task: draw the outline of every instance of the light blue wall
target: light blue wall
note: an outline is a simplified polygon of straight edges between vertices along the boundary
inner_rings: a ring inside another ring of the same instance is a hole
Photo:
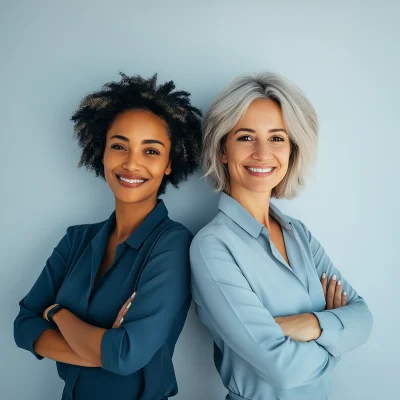
[[[282,210],[304,221],[323,244],[340,270],[367,301],[375,317],[373,334],[368,344],[345,356],[335,372],[333,400],[400,399],[398,334],[400,330],[398,306],[399,260],[398,254],[399,202],[399,72],[400,3],[396,1],[230,1],[226,0],[202,1],[105,1],[2,1],[0,5],[0,133],[1,209],[0,350],[0,400],[37,400],[61,398],[62,383],[57,376],[54,362],[47,360],[38,361],[15,346],[12,337],[12,323],[18,311],[18,302],[27,292],[37,277],[54,246],[69,225],[105,220],[113,208],[113,198],[104,182],[82,169],[77,169],[79,150],[72,136],[72,124],[68,119],[83,96],[108,81],[118,78],[117,71],[148,76],[158,71],[161,81],[171,79],[192,93],[194,104],[205,110],[216,94],[237,74],[268,69],[284,74],[304,89],[317,109],[321,122],[321,138],[318,168],[306,191],[296,200],[279,202]],[[178,343],[174,360],[180,391],[177,400],[223,400],[225,392],[213,367],[211,340],[192,312]],[[170,189],[164,197],[171,215],[195,232],[216,213],[216,196],[198,174],[178,190]]]

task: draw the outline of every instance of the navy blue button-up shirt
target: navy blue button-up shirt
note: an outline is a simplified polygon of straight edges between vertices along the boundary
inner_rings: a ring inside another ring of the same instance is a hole
[[[189,247],[193,236],[188,229],[168,217],[168,212],[162,200],[158,200],[158,204],[135,231],[122,243],[117,246],[113,263],[91,288],[106,249],[109,236],[115,226],[115,210],[108,219],[100,223],[72,226],[68,228],[66,234],[55,248],[38,279],[28,294],[20,301],[20,311],[14,323],[14,337],[18,346],[31,352],[39,359],[43,359],[33,349],[34,342],[46,329],[58,329],[42,317],[43,310],[55,303],[61,304],[79,318],[92,325],[107,329],[102,339],[101,348],[102,368],[89,368],[57,362],[58,375],[66,382],[62,400],[112,399],[125,400],[153,400],[166,398],[177,394],[177,387],[172,360],[175,345],[184,324],[191,300],[190,287]],[[110,329],[122,306],[135,290],[136,296],[120,328]]]

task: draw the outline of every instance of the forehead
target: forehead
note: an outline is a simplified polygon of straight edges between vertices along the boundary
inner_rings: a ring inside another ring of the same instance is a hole
[[[237,123],[235,127],[245,127],[250,128],[266,126],[271,129],[272,128],[285,128],[282,112],[280,106],[274,101],[270,99],[257,99],[252,102],[244,114]]]
[[[144,136],[159,137],[169,137],[167,124],[163,119],[151,112],[146,110],[127,110],[117,115],[110,127],[107,134],[120,134],[125,136],[140,137]]]

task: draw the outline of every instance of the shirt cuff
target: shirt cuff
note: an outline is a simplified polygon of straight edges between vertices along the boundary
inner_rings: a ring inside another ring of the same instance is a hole
[[[101,345],[101,356],[102,368],[111,372],[118,374],[120,374],[120,362],[119,358],[121,351],[122,342],[125,331],[123,328],[113,328],[107,330],[104,334],[102,338]]]
[[[315,340],[318,344],[324,347],[333,345],[334,341],[338,339],[338,335],[343,331],[344,327],[342,323],[338,317],[333,313],[327,310],[320,312],[316,312],[312,313],[317,317],[320,327],[322,331],[318,339]]]
[[[31,351],[34,356],[39,360],[43,359],[44,357],[35,352],[34,348],[34,344],[41,334],[48,329],[56,329],[56,327],[44,318],[39,318],[39,317],[31,321],[33,322],[29,328],[30,329],[24,329],[25,340],[28,345],[27,350]]]

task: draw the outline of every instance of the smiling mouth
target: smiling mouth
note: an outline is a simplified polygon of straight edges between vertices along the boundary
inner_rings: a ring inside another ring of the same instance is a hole
[[[257,176],[267,176],[272,174],[276,168],[277,167],[258,168],[249,167],[245,166],[244,168],[252,175]]]
[[[123,186],[132,188],[140,186],[146,182],[147,180],[148,179],[140,178],[131,178],[133,179],[128,178],[118,175],[116,175],[119,183]]]

